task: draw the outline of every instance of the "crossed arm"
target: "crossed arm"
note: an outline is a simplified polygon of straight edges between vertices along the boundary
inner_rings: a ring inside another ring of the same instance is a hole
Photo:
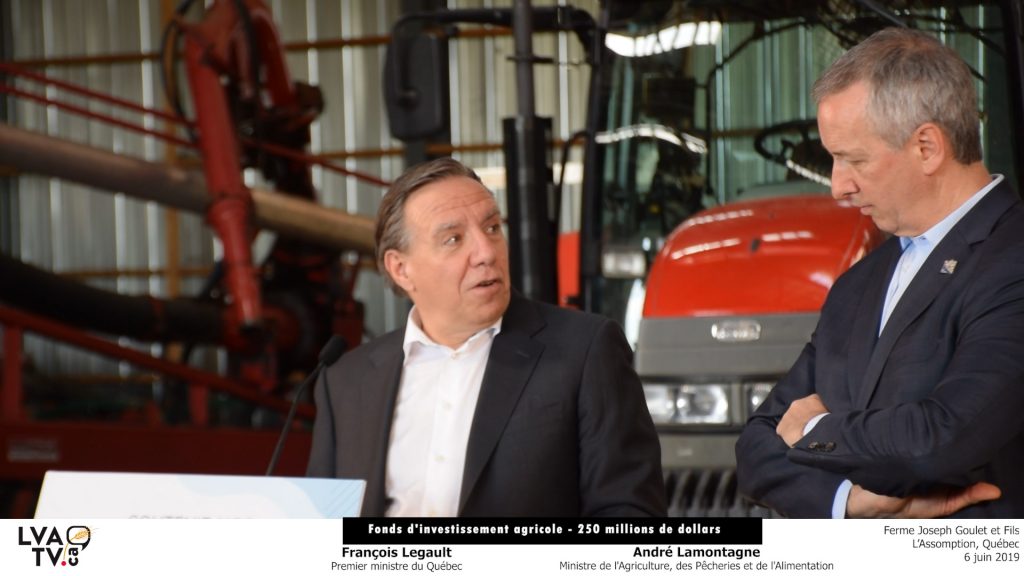
[[[830,515],[832,499],[845,478],[854,483],[846,508],[847,516],[891,516],[922,517],[945,516],[971,504],[1000,497],[999,487],[980,482],[978,470],[995,458],[1009,440],[1024,431],[1024,319],[1024,289],[1019,282],[1009,282],[984,294],[974,294],[956,330],[955,348],[948,360],[934,359],[944,367],[933,375],[913,375],[917,383],[936,382],[922,398],[898,401],[881,408],[854,409],[851,402],[832,386],[830,395],[820,394],[815,378],[828,371],[814,369],[819,356],[812,340],[792,369],[749,422],[737,445],[739,484],[745,494],[790,516],[817,517]],[[827,412],[805,436],[804,427],[813,417]],[[885,380],[878,386],[899,385]]]
[[[850,518],[933,518],[947,516],[965,507],[984,501],[998,498],[1002,494],[997,486],[982,481],[962,488],[940,487],[926,493],[902,497],[884,496],[870,491],[858,485],[854,485],[850,492],[846,507],[846,516]],[[782,417],[776,429],[777,434],[791,448],[803,437],[805,428],[810,420],[821,414],[828,414],[828,409],[816,393],[793,402]]]

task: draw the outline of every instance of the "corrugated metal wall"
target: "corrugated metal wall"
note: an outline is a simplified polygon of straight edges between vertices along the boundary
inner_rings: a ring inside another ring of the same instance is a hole
[[[219,255],[219,246],[198,215],[171,215],[161,206],[50,178],[18,175],[0,218],[0,226],[15,229],[9,250],[28,263],[63,273],[121,271],[88,279],[94,285],[131,294],[188,295],[196,293],[204,280],[200,274],[184,277],[176,291],[163,273],[171,263],[187,271],[207,268]],[[13,31],[11,59],[18,61],[118,54],[140,56],[116,63],[62,64],[43,68],[45,74],[156,108],[165,106],[157,61],[151,56],[159,51],[165,13],[178,2],[151,0],[0,0]],[[286,60],[293,78],[320,86],[327,108],[312,130],[313,153],[398,149],[402,144],[389,136],[381,86],[385,47],[379,44],[290,51]],[[507,59],[513,52],[512,36],[452,40],[450,44],[452,145],[500,144],[502,118],[515,115],[514,67]],[[284,43],[385,36],[399,15],[399,0],[268,0]],[[553,117],[556,137],[563,139],[583,126],[589,70],[583,63],[584,53],[573,35],[561,34],[538,35],[533,43],[536,54],[553,57],[559,64],[536,67],[537,113]],[[153,138],[118,129],[31,102],[10,101],[8,124],[154,161],[177,161],[177,153]],[[382,188],[315,167],[314,181],[324,205],[366,215],[375,215]],[[25,345],[30,358],[48,371],[80,373],[126,373],[127,367],[29,337]],[[377,335],[404,322],[407,304],[386,292],[376,273],[363,273],[355,296],[365,304],[367,332]],[[404,167],[400,152],[373,157],[346,157],[344,166],[392,180]],[[454,154],[475,168],[503,167],[501,151]],[[512,0],[449,0],[448,8],[509,7]],[[168,263],[168,226],[175,228],[179,250],[177,261]],[[573,226],[579,218],[571,208],[563,209],[565,226]],[[565,206],[577,206],[578,187],[569,187]],[[573,1],[574,5],[596,13],[597,0]],[[270,242],[264,236],[254,249],[258,257]],[[125,117],[162,128],[153,118]],[[61,93],[61,100],[84,104],[82,100]],[[535,0],[535,7],[566,2]],[[105,106],[87,102],[96,111],[111,112]]]
[[[746,48],[715,77],[715,129],[724,134],[743,134],[713,140],[711,152],[714,156],[713,180],[723,202],[733,200],[738,193],[753,185],[784,180],[785,168],[766,161],[755,150],[750,132],[791,120],[815,118],[815,106],[810,98],[809,87],[820,72],[842,52],[834,38],[819,29],[797,28],[769,35],[765,39]],[[755,31],[753,24],[734,24],[724,26],[721,42],[716,46],[715,61],[702,62],[702,67],[707,70],[736,51]],[[773,23],[769,22],[764,24],[770,32]]]
[[[11,225],[12,218],[18,223],[13,250],[23,261],[58,272],[120,270],[161,270],[167,266],[165,244],[167,217],[160,206],[96,191],[74,183],[24,174],[17,179],[12,209],[17,212],[0,218],[0,225]],[[159,2],[46,0],[8,2],[13,30],[13,59],[19,60],[107,54],[150,53],[157,49],[160,37]],[[120,153],[136,155],[152,160],[165,160],[166,149],[159,141],[16,98],[10,108],[9,124]],[[155,60],[137,62],[47,67],[44,72],[53,77],[151,106],[160,106]],[[115,365],[103,359],[27,336],[26,349],[32,361],[50,371],[110,372]],[[179,221],[181,266],[209,265],[213,254],[211,237],[197,216],[182,215]],[[118,276],[91,279],[90,284],[127,293],[150,293],[165,297],[169,292],[161,274],[146,277]],[[45,94],[138,122],[140,118],[102,104],[58,92],[50,86]],[[187,279],[180,292],[195,291],[201,278]],[[37,83],[18,82],[21,87],[38,93],[41,89]],[[153,118],[145,118],[146,125],[153,127]]]

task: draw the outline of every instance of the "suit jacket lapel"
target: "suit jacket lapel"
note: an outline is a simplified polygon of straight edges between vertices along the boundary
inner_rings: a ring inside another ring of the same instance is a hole
[[[882,371],[895,344],[907,327],[923,313],[958,272],[942,273],[943,262],[954,259],[962,275],[971,255],[971,245],[987,238],[1001,215],[1015,202],[1019,201],[1008,184],[1002,183],[989,193],[954,226],[928,257],[900,299],[884,328],[872,353],[856,398],[856,407],[862,409],[867,407],[878,385]]]
[[[544,322],[532,303],[514,293],[510,305],[504,316],[501,331],[494,339],[483,378],[469,436],[460,496],[459,510],[460,514],[479,479],[497,444],[545,347],[531,337],[544,326]]]
[[[951,230],[939,245],[935,248],[921,267],[897,303],[879,337],[864,374],[863,384],[858,391],[856,406],[862,409],[867,407],[876,388],[882,371],[895,344],[907,327],[929,307],[936,297],[953,278],[953,274],[946,274],[939,272],[943,262],[951,259],[963,264],[970,255],[970,247],[960,235]]]
[[[855,402],[859,397],[859,391],[862,390],[866,371],[877,341],[880,318],[888,282],[872,282],[863,292],[852,329],[847,364],[847,382],[849,393],[848,398]],[[901,254],[899,240],[894,238],[878,249],[888,251],[888,255],[882,255],[883,270],[887,271],[885,278],[891,278]]]
[[[404,330],[399,330],[395,340],[375,350],[369,357],[374,370],[363,378],[358,386],[359,398],[351,405],[358,408],[351,415],[355,422],[357,430],[365,430],[368,435],[362,449],[367,450],[367,456],[372,463],[367,481],[364,509],[364,515],[383,516],[387,509],[385,475],[391,427],[404,358],[402,343],[404,339]]]

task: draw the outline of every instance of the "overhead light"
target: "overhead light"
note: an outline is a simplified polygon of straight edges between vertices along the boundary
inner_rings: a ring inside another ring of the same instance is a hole
[[[606,47],[618,55],[626,57],[643,57],[667,52],[697,45],[713,45],[718,43],[721,33],[721,23],[716,21],[695,23],[691,22],[665,28],[655,33],[639,36],[632,36],[610,33],[605,36]]]

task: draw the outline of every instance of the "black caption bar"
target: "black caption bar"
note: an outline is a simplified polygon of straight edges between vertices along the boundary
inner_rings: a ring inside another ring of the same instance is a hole
[[[345,545],[456,544],[602,544],[653,545],[664,544],[693,545],[723,544],[736,545],[760,545],[762,541],[761,518],[703,518],[699,519],[611,518],[589,519],[513,518],[344,518],[343,523],[343,539]]]

